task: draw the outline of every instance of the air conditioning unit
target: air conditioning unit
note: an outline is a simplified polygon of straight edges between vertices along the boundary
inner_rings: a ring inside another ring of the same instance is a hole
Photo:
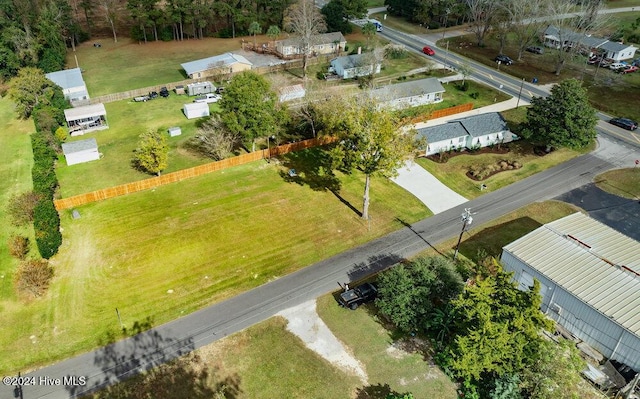
[[[555,312],[559,315],[563,314],[562,313],[562,309],[558,304],[554,303],[552,305],[551,303],[550,309]]]

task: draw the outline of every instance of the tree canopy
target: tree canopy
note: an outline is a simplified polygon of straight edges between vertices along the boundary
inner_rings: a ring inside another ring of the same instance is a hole
[[[351,33],[352,29],[348,19],[358,18],[362,18],[367,15],[367,4],[365,0],[332,0],[325,4],[321,10],[322,13],[325,17],[328,31],[332,32],[339,31],[345,34]]]
[[[166,142],[165,136],[159,132],[154,130],[150,130],[140,135],[138,147],[134,152],[133,164],[138,168],[150,174],[155,174],[159,176],[164,169],[166,169],[168,162],[168,154],[169,148]]]
[[[277,103],[276,94],[271,90],[269,82],[262,76],[250,71],[245,71],[233,77],[230,83],[226,86],[224,95],[219,102],[222,111],[222,119],[228,129],[233,133],[240,134],[246,142],[254,142],[257,137],[269,137],[278,133],[282,126],[287,120],[286,113]]]
[[[16,111],[21,118],[29,118],[36,107],[51,105],[60,105],[65,102],[61,89],[46,77],[42,70],[34,67],[26,67],[19,70],[17,75],[9,81],[9,88],[8,92],[9,96],[16,104]]]
[[[362,218],[368,220],[370,181],[371,175],[379,175],[387,177],[395,176],[397,171],[411,154],[415,147],[415,135],[410,131],[401,131],[402,125],[397,116],[390,110],[380,107],[376,101],[366,96],[345,100],[333,99],[326,102],[320,116],[323,126],[323,134],[335,136],[340,139],[332,151],[332,157],[336,168],[348,173],[354,170],[360,170],[365,176]]]
[[[551,90],[551,95],[545,98],[539,97],[533,98],[531,107],[527,111],[527,119],[524,124],[522,132],[523,137],[539,143],[553,147],[568,147],[576,149],[584,147],[592,143],[596,136],[595,126],[597,122],[596,111],[589,104],[586,90],[582,87],[580,82],[575,79],[568,79],[554,86]]]

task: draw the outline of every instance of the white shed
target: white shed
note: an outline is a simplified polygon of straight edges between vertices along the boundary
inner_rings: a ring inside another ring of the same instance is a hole
[[[206,117],[210,115],[209,105],[203,102],[201,103],[189,103],[184,105],[183,111],[187,119],[191,119],[203,117]]]
[[[178,136],[181,135],[181,128],[179,127],[170,127],[168,130],[169,136],[172,137]]]
[[[297,84],[295,85],[283,87],[278,90],[279,94],[279,101],[284,102],[293,100],[305,97],[306,91],[302,84]]]
[[[91,139],[80,140],[62,144],[62,149],[68,166],[100,159],[97,142],[95,138],[89,138]]]

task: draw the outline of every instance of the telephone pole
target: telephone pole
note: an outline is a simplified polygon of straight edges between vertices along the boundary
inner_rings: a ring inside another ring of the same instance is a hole
[[[463,223],[461,231],[456,247],[453,259],[454,261],[458,258],[457,257],[459,251],[459,248],[463,234],[473,222],[473,219],[471,215],[470,208],[465,208],[464,212],[461,214],[461,218]]]

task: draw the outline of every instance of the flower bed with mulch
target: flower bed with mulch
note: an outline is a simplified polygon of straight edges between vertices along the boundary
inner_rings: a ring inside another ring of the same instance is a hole
[[[499,146],[496,145],[492,147],[483,147],[478,149],[472,150],[465,149],[457,150],[453,150],[427,156],[426,158],[431,160],[437,163],[445,163],[451,158],[462,155],[469,155],[492,154],[505,154],[511,151],[508,144],[503,144]]]
[[[466,174],[466,176],[473,180],[478,181],[482,181],[496,174],[504,171],[520,169],[523,165],[519,162],[514,160],[502,160],[496,163],[488,165],[471,167],[469,171]]]

